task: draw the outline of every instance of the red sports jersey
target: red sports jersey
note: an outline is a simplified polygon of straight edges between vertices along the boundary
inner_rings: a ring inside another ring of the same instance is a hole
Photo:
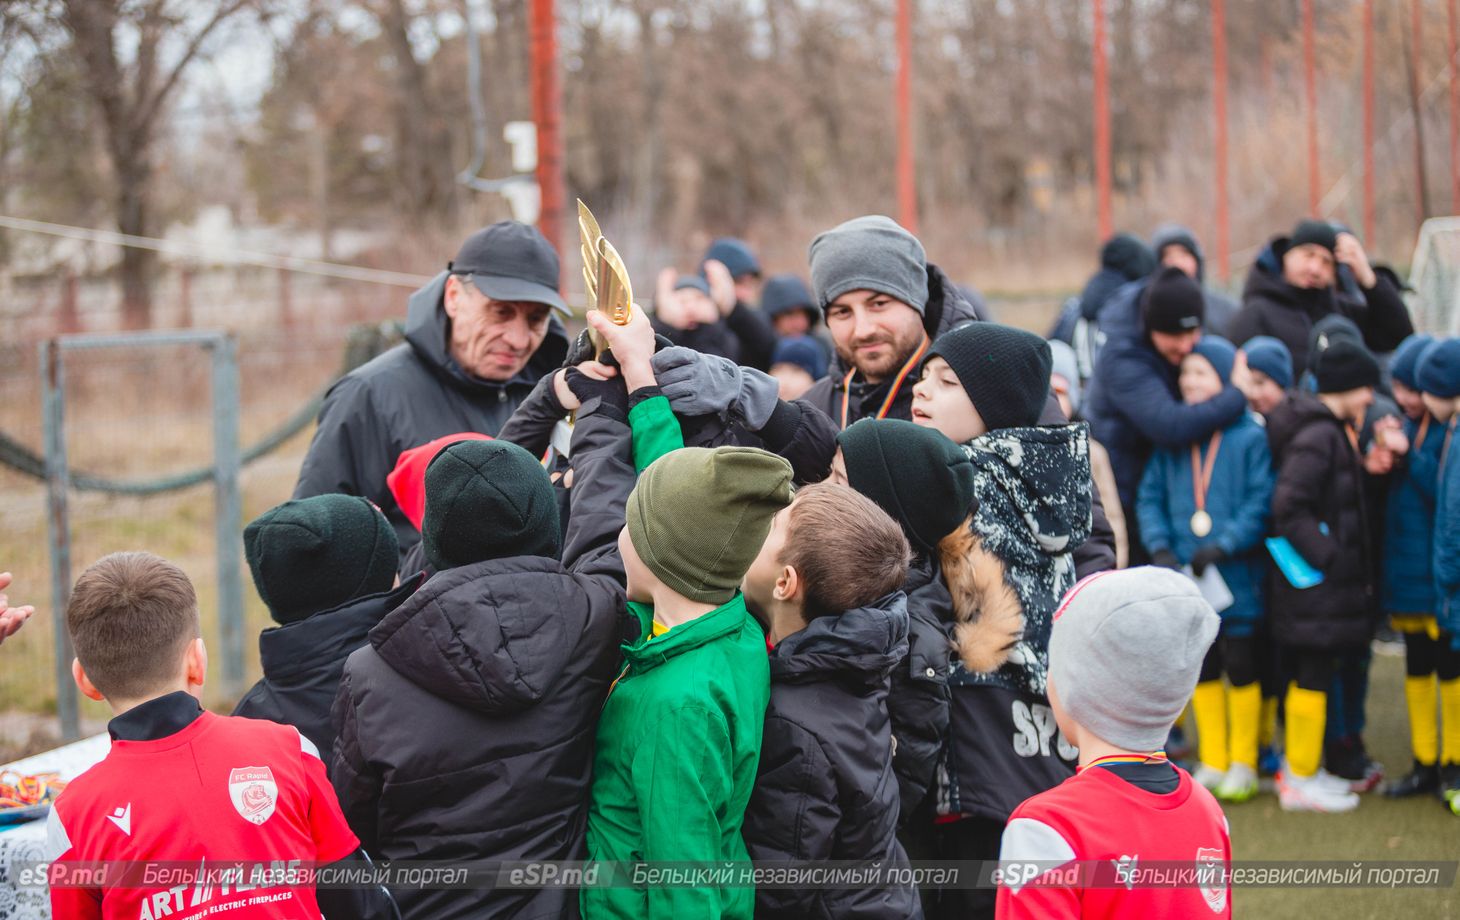
[[[182,730],[153,740],[114,740],[107,758],[69,784],[51,810],[47,839],[53,880],[82,867],[73,864],[116,860],[131,863],[154,861],[221,868],[237,862],[269,868],[297,860],[306,866],[336,862],[360,846],[346,823],[316,750],[296,729],[276,723],[202,713]],[[213,884],[212,878],[171,885],[176,875],[153,887],[70,887],[52,886],[51,903],[56,919],[111,918],[118,920],[190,919],[224,915],[231,920],[320,918],[313,885],[268,884],[268,876],[252,876],[265,884]]]
[[[1028,799],[1013,812],[1003,835],[1000,855],[1002,880],[997,897],[998,918],[1230,917],[1230,835],[1226,820],[1214,797],[1178,768],[1178,789],[1165,795],[1141,789],[1104,768],[1092,766],[1054,788]],[[1099,888],[1063,883],[1056,866],[1065,866],[1066,876],[1082,870],[1086,879],[1099,879]],[[1042,862],[1044,873],[1029,881],[1020,867]],[[1173,878],[1185,882],[1179,887],[1171,885]]]

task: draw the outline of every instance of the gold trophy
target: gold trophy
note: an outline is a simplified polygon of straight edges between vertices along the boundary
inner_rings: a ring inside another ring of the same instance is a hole
[[[583,269],[589,309],[601,310],[615,325],[626,325],[630,321],[633,305],[631,284],[627,270],[617,250],[603,235],[595,218],[586,205],[579,198],[578,207]],[[590,328],[589,335],[595,350],[595,357],[600,356],[608,345],[601,336]]]

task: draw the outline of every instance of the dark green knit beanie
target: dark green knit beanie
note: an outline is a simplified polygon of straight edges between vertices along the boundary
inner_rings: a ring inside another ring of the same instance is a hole
[[[560,515],[553,487],[542,465],[525,449],[508,441],[459,441],[441,450],[428,465],[425,475],[425,510],[422,525],[423,552],[427,560],[438,572],[491,559],[518,556],[540,556],[556,558],[560,555]]]
[[[873,500],[902,525],[910,540],[925,553],[935,550],[939,541],[957,528],[970,512],[974,489],[974,467],[962,448],[934,429],[922,427],[908,421],[885,419],[863,419],[846,428],[836,437],[842,451],[850,487]]]
[[[400,554],[396,534],[384,515],[367,498],[338,494],[327,494],[286,502],[263,513],[244,529],[245,554],[257,591],[275,621],[281,624],[297,621],[367,595],[391,589]]]
[[[668,587],[684,597],[703,603],[724,604],[733,597],[768,535],[774,515],[792,501],[792,468],[785,459],[754,447],[680,448],[658,459],[642,473],[626,505],[626,522],[632,545],[646,566]]]

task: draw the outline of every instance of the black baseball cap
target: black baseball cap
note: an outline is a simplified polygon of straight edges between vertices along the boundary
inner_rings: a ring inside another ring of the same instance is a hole
[[[467,276],[482,293],[495,300],[543,303],[567,315],[572,314],[558,291],[560,268],[558,255],[546,239],[536,228],[517,221],[501,221],[476,232],[465,240],[454,259],[448,263],[448,272]]]

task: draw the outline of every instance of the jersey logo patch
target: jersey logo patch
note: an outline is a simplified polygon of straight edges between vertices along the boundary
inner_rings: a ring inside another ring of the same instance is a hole
[[[131,803],[128,803],[124,808],[120,807],[116,808],[113,812],[105,817],[126,835],[130,837],[131,821]]]
[[[261,825],[274,814],[278,795],[278,789],[270,768],[266,766],[250,766],[231,769],[229,777],[229,794],[233,805],[242,818],[256,825]]]
[[[1195,862],[1200,890],[1209,908],[1215,913],[1221,914],[1227,907],[1226,865],[1221,848],[1198,847]]]

